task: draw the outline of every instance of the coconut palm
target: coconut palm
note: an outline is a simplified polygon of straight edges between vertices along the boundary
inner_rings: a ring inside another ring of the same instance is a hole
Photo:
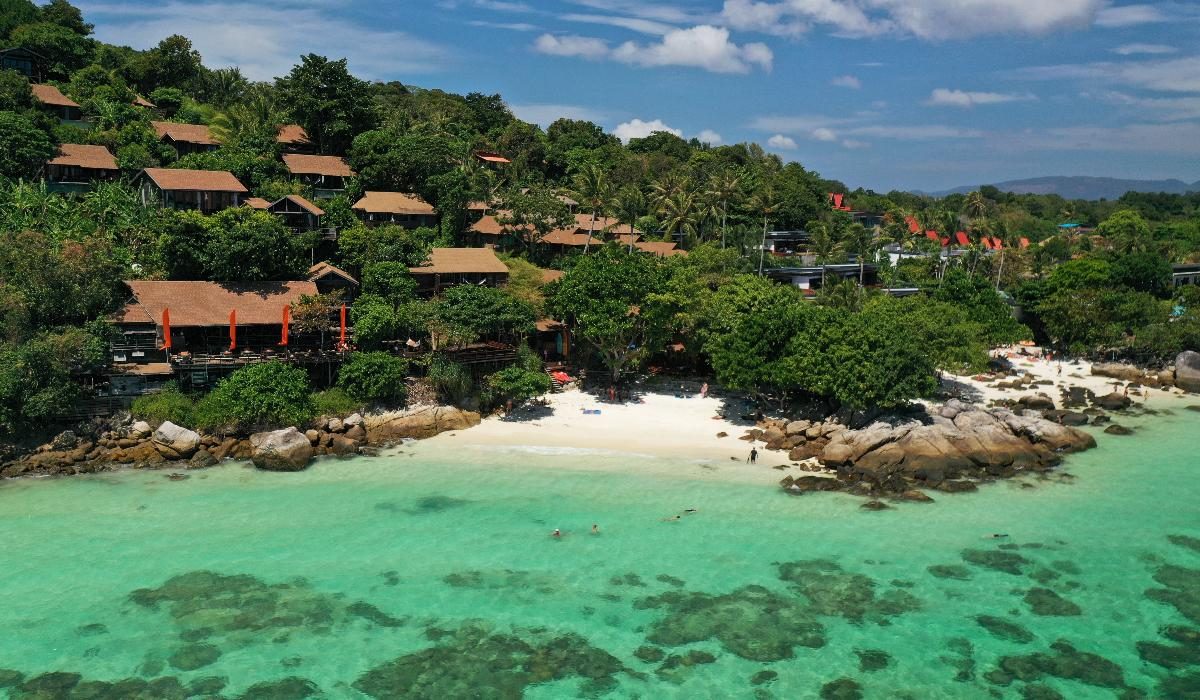
[[[584,250],[585,255],[589,250],[591,240],[595,229],[596,220],[598,215],[603,215],[606,209],[611,205],[614,193],[606,172],[598,165],[590,163],[582,166],[575,176],[572,183],[573,187],[569,192],[570,196],[590,211],[590,221],[587,240]]]
[[[648,209],[646,199],[641,189],[633,185],[627,185],[619,190],[614,201],[615,212],[619,220],[629,225],[629,251],[633,252],[635,235],[635,221]]]
[[[681,190],[670,197],[660,202],[659,207],[666,239],[671,240],[677,233],[683,238],[689,238],[696,235],[701,217],[698,199],[695,191]]]
[[[755,213],[762,216],[763,225],[760,252],[760,259],[757,273],[762,276],[765,257],[766,238],[768,231],[769,220],[777,211],[780,204],[774,186],[767,182],[759,188],[750,198],[747,203],[750,210]]]
[[[237,67],[227,67],[209,71],[206,77],[205,82],[210,102],[220,107],[225,107],[236,102],[243,97],[250,85],[248,81]]]
[[[808,227],[811,236],[810,246],[818,264],[822,266],[822,287],[825,287],[826,275],[825,267],[841,256],[843,250],[843,246],[832,226],[823,222],[811,222]]]
[[[708,194],[719,207],[721,220],[722,248],[726,247],[727,219],[729,205],[738,201],[743,195],[741,187],[742,183],[741,176],[729,169],[720,173],[710,182]]]
[[[964,200],[963,213],[973,221],[984,218],[988,215],[990,208],[990,202],[977,190],[969,193]]]
[[[843,237],[845,248],[848,252],[854,254],[859,264],[859,284],[863,285],[865,278],[865,263],[868,256],[873,258],[878,248],[878,242],[873,230],[868,229],[860,223],[855,222],[846,227]]]

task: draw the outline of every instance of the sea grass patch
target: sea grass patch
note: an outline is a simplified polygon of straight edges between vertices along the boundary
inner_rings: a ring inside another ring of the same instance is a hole
[[[1153,576],[1154,580],[1165,587],[1145,590],[1145,595],[1149,599],[1175,607],[1178,612],[1193,623],[1200,624],[1200,571],[1172,564],[1165,564],[1158,567]]]
[[[251,686],[242,694],[238,696],[238,700],[304,700],[308,698],[316,698],[321,696],[321,690],[316,684],[307,679],[299,677],[288,677],[282,679],[257,683]]]
[[[988,615],[979,615],[974,618],[977,624],[994,637],[1019,644],[1026,644],[1034,641],[1034,635],[1026,628],[1014,622],[999,617]]]
[[[1177,546],[1189,549],[1200,554],[1200,538],[1184,535],[1173,534],[1168,536],[1168,540],[1173,544]]]
[[[824,628],[814,618],[808,607],[793,597],[780,594],[757,585],[750,585],[721,596],[701,592],[671,591],[635,601],[637,609],[665,609],[667,614],[650,625],[647,640],[665,646],[678,646],[708,640],[717,640],[727,651],[749,660],[765,662],[793,658],[795,646],[818,648],[825,645]]]
[[[1075,603],[1064,598],[1052,590],[1044,588],[1032,588],[1024,596],[1024,601],[1035,615],[1044,616],[1078,616],[1082,614],[1082,609]]]
[[[892,658],[888,653],[882,650],[874,649],[856,649],[855,653],[859,660],[859,670],[865,672],[876,672],[885,669],[890,665]]]
[[[965,580],[970,579],[971,573],[968,567],[961,565],[929,565],[926,570],[933,576],[942,579]]]
[[[1024,568],[1028,566],[1033,562],[1013,551],[967,549],[960,552],[963,560],[974,566],[993,570],[1012,575],[1019,576],[1024,574]]]
[[[616,675],[627,671],[620,660],[603,650],[593,646],[582,636],[572,633],[557,635],[520,629],[507,633],[492,632],[479,625],[468,624],[441,638],[437,646],[401,656],[371,669],[358,678],[352,686],[357,690],[376,699],[404,698],[414,700],[437,700],[477,696],[481,689],[487,689],[489,698],[521,698],[530,686],[573,678],[584,678],[584,692],[590,694],[612,689],[616,684]]]
[[[841,566],[829,560],[806,560],[778,564],[779,578],[789,583],[790,587],[808,600],[810,609],[815,615],[841,617],[856,623],[868,622],[885,623],[891,618],[921,608],[920,601],[905,589],[890,588],[881,592],[876,582],[868,576],[843,570]]]
[[[1098,654],[1078,650],[1070,642],[1060,640],[1050,645],[1050,652],[1036,652],[1031,654],[1001,657],[998,668],[987,674],[988,681],[1000,686],[1008,685],[1014,680],[1031,683],[1050,677],[1076,681],[1092,686],[1117,690],[1128,690],[1122,667]]]
[[[861,685],[853,679],[849,678],[842,678],[823,684],[819,696],[823,700],[861,700],[863,693]]]
[[[976,665],[973,646],[968,639],[959,637],[946,640],[946,648],[949,654],[940,656],[939,661],[952,667],[956,672],[953,678],[954,682],[967,683],[974,681],[976,676]]]

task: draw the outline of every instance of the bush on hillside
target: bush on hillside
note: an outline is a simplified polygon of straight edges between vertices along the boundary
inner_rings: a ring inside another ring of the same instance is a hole
[[[214,390],[199,401],[195,409],[196,428],[220,432],[244,431],[304,425],[316,414],[306,374],[302,369],[276,362],[246,366],[235,372],[218,384]]]
[[[144,395],[137,398],[132,402],[131,413],[136,419],[144,420],[152,425],[157,426],[168,421],[183,426],[192,425],[196,403],[195,399],[179,390],[178,386],[172,383],[167,385],[158,393]]]
[[[338,384],[348,395],[361,402],[377,402],[398,405],[403,404],[407,397],[408,362],[402,358],[383,352],[355,352],[339,371]]]
[[[490,404],[495,405],[510,400],[517,404],[534,397],[547,393],[551,388],[550,378],[543,371],[533,371],[514,364],[491,375],[487,379],[485,400]]]
[[[315,415],[322,416],[335,416],[339,417],[346,416],[359,411],[363,408],[363,403],[353,397],[341,388],[334,387],[323,391],[314,393],[312,397]]]

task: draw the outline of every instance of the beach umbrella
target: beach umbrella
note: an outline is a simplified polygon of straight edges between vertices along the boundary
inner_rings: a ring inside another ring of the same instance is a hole
[[[236,308],[230,312],[230,321],[229,332],[230,344],[229,348],[231,351],[237,349],[237,336],[236,323],[237,325],[236,317],[237,319]]]
[[[282,314],[282,325],[281,340],[279,345],[284,346],[288,345],[289,326],[290,318],[290,306],[284,306]]]
[[[170,351],[172,347],[170,323],[169,308],[164,308],[162,315],[162,320],[164,343],[160,349]]]
[[[339,348],[346,348],[347,317],[347,308],[345,304],[342,304],[340,311],[340,327]]]

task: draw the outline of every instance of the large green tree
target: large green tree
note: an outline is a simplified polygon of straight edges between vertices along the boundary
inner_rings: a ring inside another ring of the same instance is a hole
[[[370,85],[349,73],[346,59],[332,61],[325,57],[309,54],[301,57],[301,63],[293,67],[289,74],[277,81],[280,100],[298,124],[305,128],[310,139],[323,154],[345,154],[355,136],[374,127],[377,120],[372,101]]]
[[[34,177],[50,159],[57,155],[57,147],[47,134],[36,126],[27,116],[12,112],[0,112],[0,177],[13,179]]]

